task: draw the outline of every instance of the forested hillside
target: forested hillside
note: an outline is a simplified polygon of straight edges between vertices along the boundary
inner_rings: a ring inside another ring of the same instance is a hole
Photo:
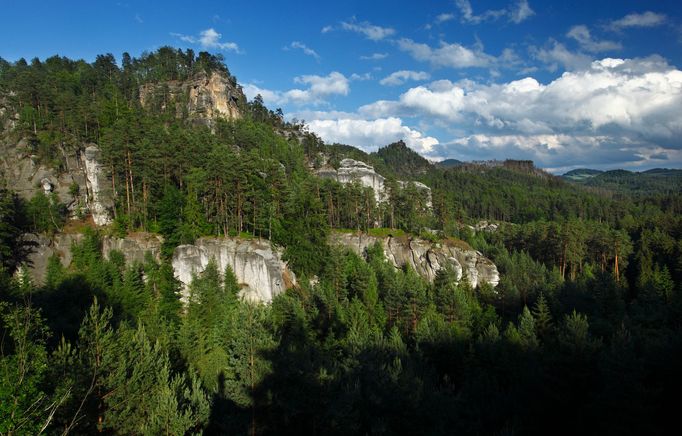
[[[675,424],[682,361],[682,196],[677,185],[625,196],[568,182],[516,160],[493,166],[466,164],[448,167],[433,165],[400,142],[368,154],[345,144],[325,144],[302,124],[287,122],[281,110],[267,108],[259,97],[247,103],[220,57],[165,47],[140,57],[103,55],[91,63],[59,57],[9,63],[0,59],[0,133],[3,149],[62,172],[69,171],[67,155],[82,153],[92,142],[99,147],[111,187],[113,224],[96,228],[87,209],[64,205],[58,195],[38,189],[30,199],[18,196],[7,176],[0,193],[0,434],[393,434],[665,434]],[[174,248],[203,236],[264,240],[281,249],[299,283],[266,305],[240,300],[240,285],[230,267],[221,272],[214,261],[193,279],[184,302],[170,260]],[[475,288],[446,266],[431,283],[409,268],[393,268],[377,243],[360,255],[328,242],[331,231],[422,239],[481,251],[496,264],[502,278],[496,287],[483,283]],[[186,109],[186,96],[168,91],[171,86],[216,73],[235,90],[240,117],[219,117],[206,123]],[[24,267],[32,243],[25,233],[53,234],[63,232],[85,233],[72,247],[72,266],[65,269],[57,256],[50,258],[45,283],[32,283]],[[387,201],[377,202],[371,187],[317,177],[313,170],[323,162],[335,168],[344,157],[366,162],[386,179]],[[161,234],[164,240],[161,258],[128,264],[120,251],[102,255],[102,238],[139,232]],[[413,185],[399,189],[398,179],[418,181],[431,188],[433,208],[425,207]],[[480,219],[500,224],[496,231],[475,231]],[[140,102],[141,88],[154,90],[150,105]],[[86,196],[74,185],[72,197]]]
[[[616,195],[621,197],[642,196],[649,196],[659,194],[679,194],[682,190],[682,170],[657,168],[641,172],[633,172],[624,170],[598,171],[592,171],[578,170],[564,174],[562,177],[571,181],[582,184],[606,195]]]

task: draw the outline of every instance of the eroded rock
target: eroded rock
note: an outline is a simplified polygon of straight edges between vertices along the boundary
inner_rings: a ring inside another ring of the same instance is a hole
[[[348,158],[340,160],[340,165],[338,169],[334,169],[325,162],[320,168],[315,171],[318,177],[334,179],[343,184],[357,182],[366,187],[372,188],[374,193],[376,202],[380,203],[388,200],[388,194],[385,187],[385,177],[375,172],[374,167],[364,162]],[[399,189],[405,189],[412,187],[423,193],[425,199],[425,203],[428,208],[432,208],[431,189],[423,183],[415,181],[397,181]]]
[[[242,287],[240,294],[245,300],[269,303],[276,296],[295,284],[295,276],[281,259],[280,253],[272,249],[268,241],[245,240],[228,238],[201,238],[191,245],[182,245],[176,248],[174,252],[172,263],[176,278],[186,285],[191,282],[193,275],[198,274],[204,271],[211,259],[215,259],[219,271],[223,272],[227,266],[231,267]],[[183,296],[186,301],[189,296],[185,290]]]
[[[430,281],[434,280],[439,270],[449,264],[457,274],[460,281],[465,272],[470,284],[475,287],[484,282],[494,286],[499,284],[500,277],[496,265],[479,252],[474,250],[462,243],[452,241],[436,244],[421,239],[402,237],[398,238],[394,237],[379,238],[361,234],[333,233],[332,242],[349,248],[358,254],[363,255],[366,249],[377,242],[381,244],[386,258],[394,267],[399,268],[408,265],[423,277]]]
[[[174,105],[176,116],[180,118],[186,115],[191,119],[212,127],[214,120],[218,117],[229,119],[236,119],[241,118],[240,106],[244,106],[246,99],[241,88],[223,73],[213,72],[209,75],[202,73],[195,74],[191,79],[179,81],[169,81],[158,83],[148,83],[141,86],[139,90],[140,100],[142,106],[149,108],[155,105],[164,110],[170,105]]]
[[[91,144],[86,147],[82,157],[86,175],[88,207],[96,225],[101,226],[109,224],[112,220],[110,212],[113,206],[113,201],[107,175],[101,163],[100,150],[95,144]]]

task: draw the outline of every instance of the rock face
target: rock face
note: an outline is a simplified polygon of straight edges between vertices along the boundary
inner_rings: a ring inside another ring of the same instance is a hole
[[[187,285],[192,281],[192,275],[202,273],[212,258],[216,260],[219,271],[223,272],[228,265],[233,269],[238,281],[242,286],[241,296],[250,301],[268,303],[277,295],[296,284],[296,279],[294,274],[281,259],[280,253],[272,249],[268,242],[221,238],[200,238],[195,244],[179,246],[175,249],[172,262],[175,275],[184,285],[182,300],[188,300]],[[58,234],[53,237],[27,235],[28,238],[36,243],[37,247],[29,259],[32,264],[28,270],[33,282],[39,285],[44,284],[48,259],[54,254],[58,255],[64,267],[70,266],[72,261],[71,245],[84,239],[82,234]],[[124,256],[127,264],[144,261],[148,252],[158,261],[163,240],[157,235],[145,233],[137,233],[124,238],[105,237],[102,241],[102,253],[107,259],[113,250],[119,250]]]
[[[143,263],[148,252],[156,261],[160,261],[161,245],[163,241],[161,236],[149,233],[140,232],[129,235],[125,238],[119,238],[105,237],[102,241],[102,250],[104,257],[108,259],[111,252],[115,250],[121,252],[124,256],[127,264],[132,264],[138,262]]]
[[[105,225],[111,222],[111,212],[113,201],[109,176],[101,164],[100,152],[95,144],[88,144],[82,154],[75,150],[66,150],[56,145],[62,156],[63,169],[59,170],[39,163],[37,157],[31,154],[31,148],[25,139],[13,145],[3,145],[0,149],[0,171],[8,186],[24,199],[30,199],[38,192],[57,195],[59,202],[64,203],[73,218],[90,211],[97,225]]]
[[[141,105],[148,108],[156,106],[163,110],[170,104],[175,106],[176,116],[181,117],[186,113],[191,119],[212,127],[215,118],[220,117],[228,119],[237,119],[241,117],[240,109],[246,102],[246,98],[243,93],[241,87],[224,74],[217,72],[212,72],[210,76],[204,73],[199,73],[189,80],[177,81],[170,81],[159,83],[150,83],[142,85],[139,90]]]
[[[247,300],[268,303],[276,296],[295,284],[295,275],[290,271],[282,260],[278,252],[272,250],[268,242],[242,240],[222,238],[201,238],[192,245],[183,245],[176,248],[173,257],[172,264],[176,277],[186,285],[190,283],[193,275],[202,272],[206,267],[211,259],[215,259],[219,271],[224,271],[227,266],[231,267],[235,274],[239,283],[243,285],[240,295]],[[182,294],[185,300],[189,297],[186,291]]]
[[[101,226],[109,224],[112,220],[110,212],[113,206],[111,191],[104,170],[100,163],[100,151],[95,144],[90,144],[86,148],[82,156],[86,177],[88,207],[96,225]]]
[[[396,238],[392,237],[380,238],[364,235],[334,233],[332,237],[332,242],[349,248],[358,254],[362,256],[367,248],[378,242],[382,245],[387,261],[397,268],[408,265],[423,277],[430,281],[434,280],[438,271],[448,265],[453,266],[459,281],[465,272],[470,284],[475,287],[484,282],[494,286],[499,283],[500,277],[496,266],[479,252],[462,245],[453,243],[434,244],[420,239]]]
[[[36,246],[28,258],[29,265],[28,272],[33,282],[37,285],[42,285],[45,281],[48,261],[51,256],[56,254],[60,259],[63,266],[68,267],[72,261],[72,256],[71,247],[73,243],[80,242],[83,238],[83,234],[57,234],[50,238],[43,235],[36,235],[28,234],[24,237],[30,241],[34,242]]]
[[[375,172],[374,167],[364,162],[348,158],[341,160],[339,168],[335,169],[325,164],[315,172],[320,177],[333,179],[344,184],[351,183],[355,181],[359,182],[363,186],[372,188],[374,192],[376,202],[380,203],[388,200],[388,195],[385,188],[385,178],[381,175]],[[398,185],[402,190],[412,186],[421,192],[427,198],[425,203],[428,208],[432,208],[431,189],[423,183],[411,181],[398,181]]]

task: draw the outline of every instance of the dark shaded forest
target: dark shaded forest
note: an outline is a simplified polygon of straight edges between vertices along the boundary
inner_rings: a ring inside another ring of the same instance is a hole
[[[7,186],[0,189],[0,434],[422,434],[664,434],[675,426],[682,359],[682,196],[667,187],[636,195],[586,189],[524,165],[435,167],[399,142],[370,155],[344,145],[326,145],[300,123],[285,122],[281,111],[267,109],[258,98],[244,106],[242,119],[199,125],[158,104],[144,109],[139,102],[139,86],[215,72],[231,76],[219,57],[166,48],[134,59],[124,53],[120,66],[112,55],[99,56],[93,64],[59,57],[11,63],[0,60],[0,99],[3,121],[18,113],[14,128],[1,132],[6,143],[25,138],[39,161],[60,168],[64,152],[97,142],[113,180],[115,222],[107,228],[87,231],[82,241],[74,245],[72,267],[66,270],[55,256],[50,259],[45,284],[33,284],[22,266],[31,247],[22,234],[59,232],[69,217],[55,193],[22,200]],[[240,301],[235,273],[211,265],[191,282],[187,304],[180,301],[180,283],[175,279],[169,257],[174,247],[205,235],[262,238],[281,248],[300,283],[265,306]],[[327,243],[331,231],[368,231],[378,226],[437,241],[446,238],[461,239],[493,260],[501,272],[500,285],[472,287],[446,267],[431,284],[409,269],[397,269],[385,262],[381,246],[373,246],[360,256]],[[315,177],[310,169],[323,153],[334,166],[345,156],[363,160],[387,178],[388,201],[377,204],[370,188]],[[135,231],[157,232],[165,238],[162,257],[127,266],[121,252],[102,257],[102,235],[123,235]],[[432,188],[433,209],[426,208],[416,188],[396,189],[397,178],[421,181]],[[501,224],[496,232],[473,231],[470,226],[485,218]]]

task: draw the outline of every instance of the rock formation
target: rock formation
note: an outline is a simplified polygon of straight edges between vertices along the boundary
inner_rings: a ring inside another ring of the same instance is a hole
[[[214,120],[219,117],[230,119],[236,119],[241,117],[240,107],[245,106],[246,98],[243,93],[241,87],[224,74],[217,72],[212,72],[210,76],[204,73],[198,73],[191,79],[180,81],[169,81],[158,83],[148,83],[141,86],[139,92],[141,105],[148,108],[156,106],[163,110],[170,104],[174,105],[177,118],[186,114],[195,121],[211,126]]]
[[[90,144],[86,148],[82,156],[86,177],[88,207],[96,225],[100,226],[109,224],[112,220],[110,212],[113,206],[113,201],[109,186],[105,172],[101,164],[100,151],[95,144]]]
[[[430,281],[434,280],[438,271],[449,264],[455,271],[459,281],[465,272],[471,286],[475,287],[484,282],[496,287],[499,282],[500,277],[496,266],[479,252],[472,249],[460,241],[447,241],[436,244],[416,238],[397,237],[379,238],[361,234],[333,233],[331,242],[349,248],[358,254],[362,256],[367,248],[378,242],[382,245],[387,260],[396,268],[408,265],[423,277]]]
[[[219,269],[222,273],[227,266],[231,267],[242,287],[241,296],[247,300],[268,303],[276,296],[295,284],[296,280],[295,276],[281,259],[280,253],[272,249],[267,241],[253,241],[234,238],[201,238],[192,245],[183,245],[176,248],[173,255],[172,264],[176,278],[183,283],[183,300],[188,301],[188,286],[194,274],[202,273],[211,259],[215,259]],[[44,284],[48,259],[55,253],[65,267],[70,266],[72,261],[71,247],[73,243],[82,241],[83,234],[58,234],[53,237],[26,235],[38,246],[29,258],[30,265],[29,274],[37,285]],[[107,259],[113,250],[121,251],[127,264],[144,261],[148,252],[158,261],[161,249],[162,239],[157,235],[140,232],[123,238],[103,237],[102,242],[102,253]]]
[[[239,283],[243,285],[240,295],[247,300],[268,303],[276,296],[295,284],[295,276],[281,259],[280,254],[272,249],[267,241],[244,240],[221,238],[201,238],[192,245],[181,245],[175,249],[172,262],[176,277],[186,285],[190,283],[193,275],[202,272],[206,267],[211,259],[215,259],[219,271],[224,271],[227,266],[231,267],[235,274]],[[186,290],[182,297],[188,298]]]
[[[56,194],[60,203],[65,204],[71,216],[75,217],[90,210],[97,225],[105,225],[111,222],[111,210],[113,206],[113,200],[108,173],[101,164],[100,152],[95,144],[88,144],[82,153],[55,145],[62,156],[62,168],[57,169],[39,162],[37,156],[31,154],[31,147],[25,138],[14,144],[0,147],[0,172],[11,189],[27,201],[39,192]],[[75,185],[78,189],[74,190]]]
[[[385,177],[375,172],[374,167],[364,162],[348,158],[341,160],[339,168],[335,169],[325,163],[315,173],[320,177],[333,179],[344,184],[356,181],[362,185],[373,189],[376,202],[380,203],[388,200],[388,195],[385,188]],[[398,185],[402,190],[411,185],[423,193],[426,197],[426,204],[428,208],[432,208],[431,189],[423,183],[412,181],[398,181]]]

